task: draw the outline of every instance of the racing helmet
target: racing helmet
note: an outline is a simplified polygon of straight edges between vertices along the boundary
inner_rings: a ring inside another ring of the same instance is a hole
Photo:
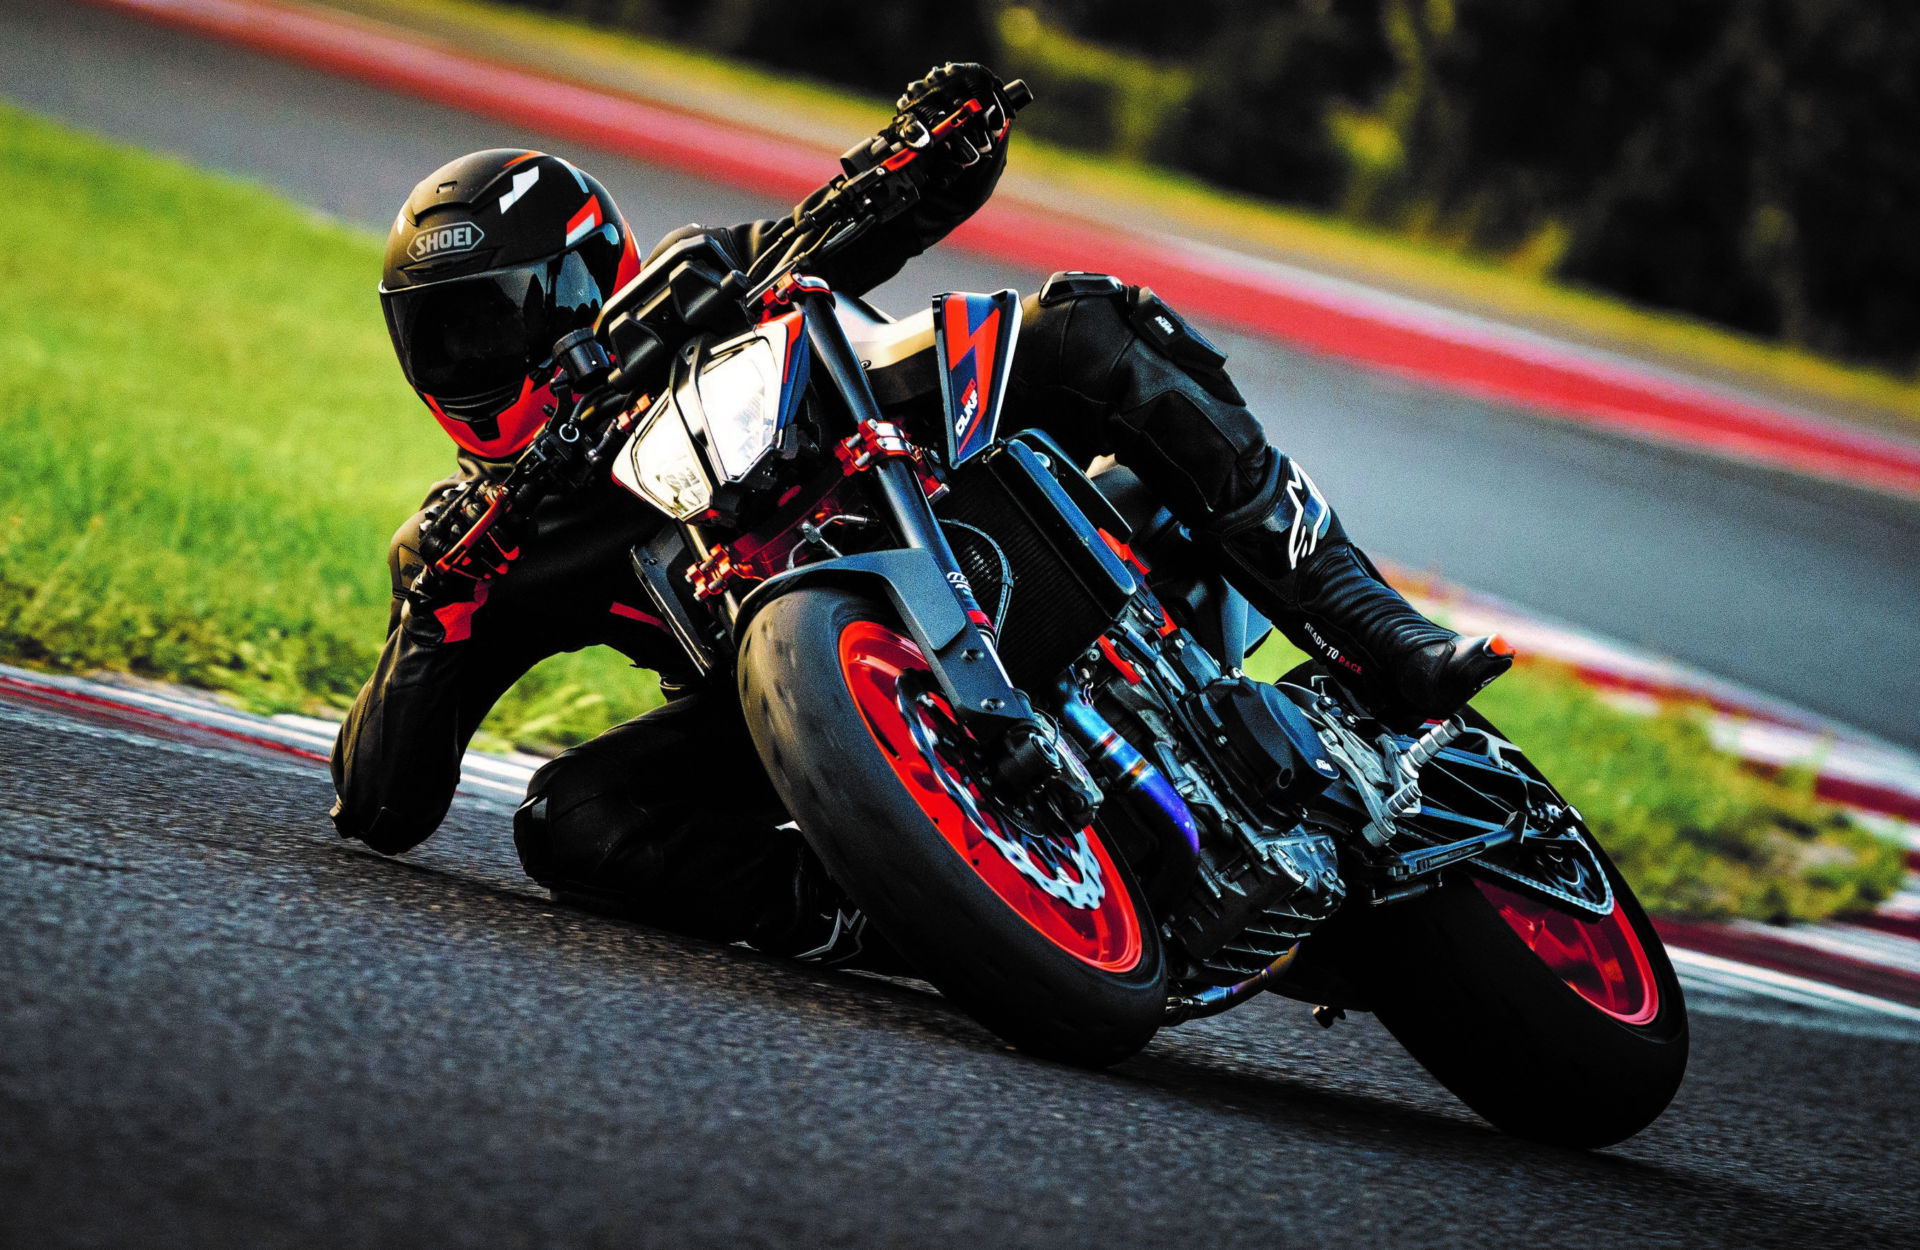
[[[379,292],[390,336],[406,379],[459,447],[488,460],[511,457],[529,445],[553,405],[551,345],[567,332],[592,325],[605,302],[641,269],[637,248],[615,202],[599,182],[562,158],[524,149],[490,149],[457,158],[418,183],[401,209],[389,234]]]

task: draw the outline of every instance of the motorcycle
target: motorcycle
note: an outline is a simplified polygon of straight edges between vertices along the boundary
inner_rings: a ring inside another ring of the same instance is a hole
[[[1100,1066],[1134,1055],[1160,1028],[1224,1012],[1268,991],[1312,1003],[1321,1023],[1368,1010],[1446,1087],[1503,1131],[1583,1147],[1620,1141],[1654,1120],[1678,1089],[1689,1047],[1683,995],[1657,933],[1573,805],[1490,723],[1471,709],[1442,723],[1388,724],[1317,661],[1263,684],[1241,670],[1270,627],[1202,558],[1189,534],[1120,466],[1090,476],[1040,430],[1002,431],[1001,412],[1022,316],[1017,293],[946,293],[899,322],[809,276],[809,266],[916,202],[932,161],[978,156],[968,136],[1007,131],[997,103],[972,100],[936,125],[904,125],[843,157],[843,174],[798,214],[789,244],[742,274],[707,238],[681,240],[611,299],[594,325],[555,344],[557,414],[503,482],[476,485],[436,516],[427,542],[436,575],[458,576],[490,529],[547,494],[605,473],[677,522],[632,554],[634,574],[696,668],[736,686],[761,762],[805,838],[859,910],[841,923],[870,926],[922,976],[1005,1040],[1041,1056]],[[1032,98],[1017,81],[1006,88],[1009,110]]]

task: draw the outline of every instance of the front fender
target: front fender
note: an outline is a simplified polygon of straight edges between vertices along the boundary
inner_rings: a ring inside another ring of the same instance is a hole
[[[777,598],[803,587],[829,586],[884,599],[891,606],[929,664],[942,690],[963,720],[1012,722],[1031,718],[1031,706],[1025,695],[1012,685],[992,645],[972,626],[934,556],[924,550],[901,548],[838,557],[783,572],[759,584],[743,599],[733,625],[736,646],[759,611]]]
[[[885,596],[923,652],[930,655],[948,646],[968,626],[967,618],[932,555],[924,550],[903,548],[837,557],[782,572],[757,585],[743,600],[735,620],[734,635],[737,645],[754,616],[767,604],[801,586],[826,585]]]

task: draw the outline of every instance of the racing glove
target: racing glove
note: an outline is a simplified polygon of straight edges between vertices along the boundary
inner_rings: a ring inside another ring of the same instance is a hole
[[[467,536],[483,520],[490,497],[484,490],[456,494],[429,508],[422,522],[421,566],[413,574],[404,593],[408,605],[401,626],[412,640],[427,645],[461,642],[471,637],[472,616],[486,602],[492,582],[506,574],[521,554],[517,518],[508,515],[489,520],[476,538]],[[437,542],[430,537],[442,534],[449,536]]]
[[[1009,104],[1004,83],[993,71],[980,63],[948,63],[932,68],[926,76],[909,84],[896,103],[896,125],[918,125],[930,128],[971,100],[978,100],[984,111],[961,130],[960,167],[972,166],[980,157],[992,157],[1009,132],[1013,111]]]

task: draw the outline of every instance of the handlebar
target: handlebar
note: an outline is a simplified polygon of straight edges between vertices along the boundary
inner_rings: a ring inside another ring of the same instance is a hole
[[[923,157],[960,148],[962,169],[985,157],[968,129],[975,124],[984,129],[988,152],[1008,135],[1012,116],[1033,101],[1032,90],[1018,78],[1000,88],[1008,116],[995,118],[1001,100],[968,99],[930,126],[909,115],[841,156],[842,171],[797,214],[788,246],[768,254],[745,275],[728,274],[687,293],[685,319],[696,324],[708,321],[714,305],[731,305],[751,323],[752,313],[780,283],[917,204],[931,177]],[[557,485],[583,482],[610,453],[645,401],[635,402],[594,331],[582,329],[555,343],[557,412],[499,483],[469,482],[446,500],[421,529],[421,554],[428,564],[416,592],[431,595],[433,580],[479,577],[480,542],[511,516],[526,513]]]
[[[573,330],[554,345],[558,374],[552,385],[561,415],[549,421],[500,482],[468,482],[442,502],[421,528],[420,553],[427,566],[417,590],[431,596],[435,580],[479,577],[476,567],[486,561],[479,544],[512,515],[526,513],[558,484],[583,483],[612,450],[619,436],[628,428],[639,405],[605,384],[612,362],[590,329]]]

